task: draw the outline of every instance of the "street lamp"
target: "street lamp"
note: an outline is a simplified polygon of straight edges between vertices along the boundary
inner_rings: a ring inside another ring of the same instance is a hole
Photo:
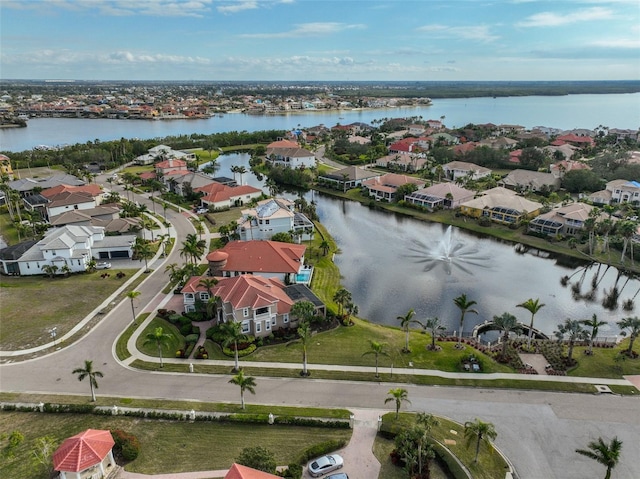
[[[57,327],[53,327],[50,331],[50,334],[52,338],[54,343],[54,347],[56,347],[56,341],[57,331]]]

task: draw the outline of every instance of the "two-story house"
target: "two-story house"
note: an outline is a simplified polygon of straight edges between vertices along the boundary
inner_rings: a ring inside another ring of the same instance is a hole
[[[194,192],[203,194],[200,199],[201,206],[206,207],[210,207],[214,209],[222,209],[234,206],[239,206],[261,197],[263,193],[260,189],[247,185],[235,186],[233,187],[214,182],[205,186],[194,188]]]
[[[603,204],[626,203],[630,203],[636,205],[640,204],[640,182],[636,181],[632,181],[617,179],[619,180],[613,180],[607,183],[604,191],[592,193],[588,198],[595,203]]]
[[[218,322],[237,322],[242,324],[242,333],[259,337],[268,336],[274,330],[293,327],[297,327],[298,319],[290,315],[291,308],[295,302],[286,292],[286,286],[276,278],[266,278],[254,275],[243,275],[221,279],[211,290],[211,294],[218,299]],[[197,276],[191,278],[185,285],[182,290],[185,312],[196,311],[198,302],[206,302],[210,299],[209,291],[199,282],[205,277]],[[310,300],[315,297],[315,306],[318,300],[305,285],[295,285],[297,289],[304,288],[308,291],[308,296],[304,295],[300,300]],[[319,312],[325,310],[316,308]]]
[[[531,220],[527,230],[552,236],[561,234],[563,235],[574,236],[580,233],[584,230],[585,222],[591,216],[594,206],[584,203],[574,203],[552,210],[546,213],[542,214]],[[606,213],[602,213],[595,219],[598,220],[607,218]]]
[[[454,181],[461,178],[467,178],[473,180],[477,180],[488,176],[492,173],[490,169],[472,163],[460,161],[453,161],[442,165],[442,168],[447,179]]]
[[[272,238],[274,234],[291,232],[298,240],[310,240],[313,234],[314,225],[304,214],[295,211],[293,202],[283,198],[273,198],[264,200],[258,202],[256,207],[248,209],[242,211],[242,216],[238,221],[238,231],[241,240],[267,240]]]

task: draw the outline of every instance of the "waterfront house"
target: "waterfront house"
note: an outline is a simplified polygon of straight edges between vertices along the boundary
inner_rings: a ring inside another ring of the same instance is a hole
[[[238,231],[241,240],[268,240],[278,233],[291,233],[299,240],[311,240],[315,226],[303,213],[296,212],[292,201],[282,198],[272,198],[258,202],[254,208],[247,209],[242,211],[242,216],[238,221]]]
[[[13,260],[0,260],[1,269],[4,274],[35,275],[46,274],[48,266],[56,266],[58,274],[63,273],[63,267],[70,272],[85,272],[89,262],[93,259],[132,258],[132,248],[137,236],[131,235],[105,236],[105,229],[101,227],[68,225],[62,227],[48,230],[43,238],[23,253],[20,257]]]
[[[527,199],[518,195],[512,191],[508,192],[502,188],[495,188],[485,192],[482,196],[460,204],[460,212],[465,215],[476,218],[486,217],[495,222],[506,224],[517,223],[524,219],[533,218],[539,214],[542,204]]]
[[[418,189],[423,187],[426,183],[424,181],[414,177],[392,173],[388,173],[381,176],[369,179],[362,182],[362,187],[366,189],[369,196],[374,198],[377,201],[383,200],[384,201],[390,202],[394,201],[396,190],[401,186],[409,184],[415,185]]]
[[[302,283],[309,284],[311,276],[312,269],[305,265],[304,257],[306,249],[306,245],[269,241],[252,240],[248,241],[231,241],[222,248],[208,254],[207,259],[209,266],[209,275],[217,277],[232,277],[247,274],[262,276],[266,278],[277,278],[285,284]]]
[[[466,179],[477,180],[491,175],[492,171],[489,169],[472,163],[460,161],[454,161],[441,165],[446,178],[453,181],[460,179]]]
[[[194,189],[194,193],[202,193],[200,200],[201,205],[205,207],[210,207],[214,209],[223,209],[235,206],[240,206],[262,196],[263,192],[259,189],[246,185],[232,187],[216,183],[212,183],[208,185]]]
[[[355,166],[350,166],[339,170],[331,171],[317,177],[320,184],[328,185],[338,189],[346,190],[361,186],[362,182],[368,179],[379,177],[380,173],[363,169]]]
[[[157,176],[160,177],[168,176],[171,172],[178,171],[188,171],[187,166],[187,162],[184,160],[171,158],[157,163],[154,166]]]
[[[560,179],[549,173],[521,169],[517,169],[511,171],[508,175],[498,182],[498,185],[518,191],[530,191],[534,192],[543,190],[554,191],[560,187]]]
[[[189,187],[193,190],[207,186],[215,183],[215,180],[209,176],[201,172],[186,171],[181,171],[180,174],[171,175],[168,184],[169,190],[181,196],[185,196]]]
[[[316,166],[315,154],[297,145],[294,147],[286,147],[268,148],[266,154],[266,160],[274,165],[290,168],[310,168]]]
[[[461,187],[451,182],[443,182],[419,190],[405,196],[405,201],[409,203],[425,207],[432,210],[437,207],[442,207],[451,209],[459,206],[460,204],[473,199],[476,194],[472,191]]]
[[[575,236],[583,231],[585,222],[591,215],[595,207],[588,204],[579,202],[560,207],[538,216],[531,220],[527,230],[552,236],[559,235]],[[606,219],[607,215],[604,213],[600,213],[596,220]]]
[[[32,178],[27,178],[15,180],[8,183],[9,188],[20,193],[21,197],[25,197],[35,193],[34,190],[39,191],[61,185],[76,186],[85,185],[84,181],[70,174],[61,174],[43,178],[34,179]]]
[[[252,335],[256,337],[268,336],[274,330],[284,328],[297,327],[297,318],[290,316],[291,308],[295,302],[286,292],[286,286],[279,279],[252,275],[242,275],[238,276],[221,278],[215,286],[211,288],[211,295],[217,298],[218,304],[217,318],[218,322],[227,322],[232,321],[241,323],[243,334]],[[196,311],[198,303],[205,303],[210,299],[209,291],[200,283],[204,276],[196,276],[189,279],[181,291],[183,298],[185,312]],[[307,300],[315,296],[305,285],[297,285],[297,292],[302,288],[308,290],[308,295],[301,298]],[[316,308],[317,314],[323,314],[324,307]],[[317,297],[314,305],[318,302]]]

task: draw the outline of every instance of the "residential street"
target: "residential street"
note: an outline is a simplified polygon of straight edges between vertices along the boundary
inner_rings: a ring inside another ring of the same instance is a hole
[[[408,390],[411,403],[405,408],[415,411],[426,411],[462,422],[476,418],[494,423],[498,434],[496,443],[514,465],[520,479],[581,479],[604,476],[604,469],[593,461],[578,455],[574,451],[600,436],[608,440],[617,435],[624,443],[621,460],[615,471],[615,478],[640,478],[640,463],[637,459],[640,440],[640,398],[611,396],[470,388],[400,385]],[[70,372],[88,358],[104,375],[96,392],[100,396],[181,399],[218,402],[239,402],[238,387],[228,384],[229,376],[144,372],[119,364],[113,353],[116,338],[131,321],[130,303],[126,299],[118,305],[89,333],[70,347],[37,359],[0,365],[0,389],[5,392],[60,393],[89,395],[88,383],[77,380]],[[311,379],[257,378],[256,395],[246,398],[250,403],[372,409],[392,408],[383,404],[394,384],[315,380],[312,373]],[[138,312],[146,311],[149,303],[156,307],[158,292],[166,285],[165,264],[180,262],[179,251],[182,238],[194,230],[185,214],[168,211],[168,218],[173,224],[179,238],[169,257],[149,264],[153,272],[136,290],[142,293],[137,299]],[[140,203],[149,201],[138,196]],[[313,373],[313,363],[308,367]]]

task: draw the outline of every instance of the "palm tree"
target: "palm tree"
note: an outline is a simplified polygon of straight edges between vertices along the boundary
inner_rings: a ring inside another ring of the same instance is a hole
[[[584,320],[580,323],[591,328],[591,332],[589,336],[589,344],[588,355],[593,355],[593,347],[594,341],[599,331],[599,327],[609,324],[607,321],[598,321],[597,315],[593,314],[592,318],[589,320]]]
[[[505,311],[501,316],[494,316],[493,320],[494,326],[503,331],[502,340],[502,349],[501,353],[502,357],[505,357],[507,349],[509,337],[510,332],[520,332],[521,328],[515,316]]]
[[[209,296],[209,298],[213,297],[212,288],[216,286],[218,284],[218,280],[214,278],[203,278],[198,282],[198,286],[202,286],[206,288]]]
[[[255,394],[255,389],[256,385],[255,378],[249,376],[245,376],[243,370],[238,370],[237,374],[228,382],[237,385],[240,387],[241,395],[241,407],[244,411],[245,407],[244,394],[245,390],[251,392],[249,393]]]
[[[153,332],[146,333],[146,338],[143,344],[144,345],[151,343],[155,343],[157,346],[158,352],[160,359],[160,367],[163,368],[162,346],[169,347],[169,341],[174,337],[170,334],[165,333],[162,327],[156,327]]]
[[[545,304],[539,302],[538,298],[534,299],[530,298],[524,302],[516,306],[521,307],[525,309],[531,313],[531,318],[528,335],[527,348],[531,348],[530,347],[533,331],[534,319],[535,315]]]
[[[558,325],[555,333],[556,337],[560,340],[568,339],[568,350],[567,359],[570,364],[572,360],[573,349],[576,341],[586,339],[588,333],[582,327],[582,322],[578,320],[565,319],[564,323]]]
[[[53,278],[59,269],[57,265],[51,265],[47,264],[42,267],[42,271],[49,275],[50,278]]]
[[[445,326],[441,322],[441,320],[437,317],[432,318],[428,318],[424,324],[416,320],[415,322],[421,325],[424,329],[429,331],[431,336],[431,344],[426,348],[432,351],[436,351],[438,349],[436,346],[436,337],[442,332],[446,330]]]
[[[488,422],[484,422],[476,418],[473,422],[469,421],[464,424],[465,432],[465,437],[467,440],[467,448],[476,438],[476,447],[474,463],[477,463],[481,442],[483,438],[487,438],[493,440],[497,437],[497,433],[493,424]]]
[[[223,347],[230,347],[233,343],[235,355],[235,361],[234,372],[239,371],[239,366],[238,343],[244,341],[248,341],[248,336],[242,332],[242,324],[233,320],[224,323],[220,326],[223,334]]]
[[[409,327],[412,321],[413,316],[415,315],[415,310],[411,309],[403,316],[397,316],[397,320],[399,320],[402,329],[405,333],[405,346],[402,352],[408,353],[410,352],[409,345]]]
[[[612,470],[613,470],[619,461],[623,442],[616,437],[612,439],[610,444],[606,444],[600,436],[597,441],[593,441],[587,444],[589,449],[576,449],[576,453],[577,453],[592,459],[603,465],[607,468],[605,476],[605,479],[610,479]]]
[[[238,166],[236,171],[240,176],[240,185],[243,185],[243,176],[247,171],[246,167],[241,165],[242,166]]]
[[[633,221],[622,221],[617,225],[617,230],[624,240],[623,244],[623,248],[620,261],[624,263],[627,248],[630,244],[630,256],[633,263],[633,243],[631,240],[636,232],[637,226]]]
[[[186,237],[183,243],[183,247],[180,251],[180,255],[193,264],[197,264],[200,260],[204,254],[206,246],[205,240],[198,239],[197,234],[189,233]]]
[[[384,350],[386,343],[376,342],[378,341],[370,340],[370,350],[363,353],[362,356],[373,354],[375,355],[375,369],[376,367],[375,377],[379,379],[378,364],[379,355],[388,356],[390,355]]]
[[[399,416],[399,411],[403,402],[412,403],[408,399],[408,391],[403,388],[393,388],[395,389],[390,389],[388,393],[391,396],[385,399],[385,405],[389,402],[395,402],[396,412],[395,420],[397,420]]]
[[[635,340],[640,333],[640,318],[636,317],[627,317],[617,322],[618,327],[623,330],[628,329],[628,332],[630,339],[629,347],[627,348],[626,353],[628,356],[632,356],[633,350],[633,345]],[[627,336],[627,331],[622,331],[620,335]]]
[[[315,313],[315,307],[312,302],[304,300],[295,303],[291,308],[290,312],[290,316],[291,316],[302,322],[310,322],[313,317]]]
[[[151,245],[148,241],[137,238],[133,248],[134,253],[140,261],[144,260],[145,264],[145,273],[149,273],[150,271],[148,267],[148,260],[154,257],[154,252]]]
[[[136,317],[134,303],[134,299],[141,295],[141,292],[137,291],[130,291],[126,293],[126,297],[130,299],[132,314],[134,323],[135,323]]]
[[[82,381],[86,378],[89,378],[89,382],[91,391],[92,402],[96,402],[95,389],[98,389],[98,384],[96,378],[102,378],[103,374],[99,371],[94,371],[93,366],[93,361],[85,360],[84,364],[84,368],[77,368],[72,371],[72,374],[78,374],[78,381]]]
[[[344,308],[346,304],[352,300],[352,295],[346,288],[341,288],[334,294],[333,299],[339,306],[339,316],[342,317]]]
[[[328,253],[330,249],[330,245],[328,241],[324,240],[320,243],[319,247],[323,250],[323,254],[325,257]]]
[[[473,300],[468,300],[465,293],[453,299],[454,303],[460,310],[461,312],[460,322],[459,337],[457,345],[458,348],[461,348],[462,336],[463,330],[464,320],[466,313],[471,313],[478,314],[477,310],[473,309],[469,309],[473,306],[477,304],[477,302]]]
[[[311,340],[312,335],[312,331],[309,322],[303,320],[297,329],[297,332],[302,346],[303,360],[303,370],[301,374],[303,376],[308,376],[309,374],[307,370],[307,347]]]

